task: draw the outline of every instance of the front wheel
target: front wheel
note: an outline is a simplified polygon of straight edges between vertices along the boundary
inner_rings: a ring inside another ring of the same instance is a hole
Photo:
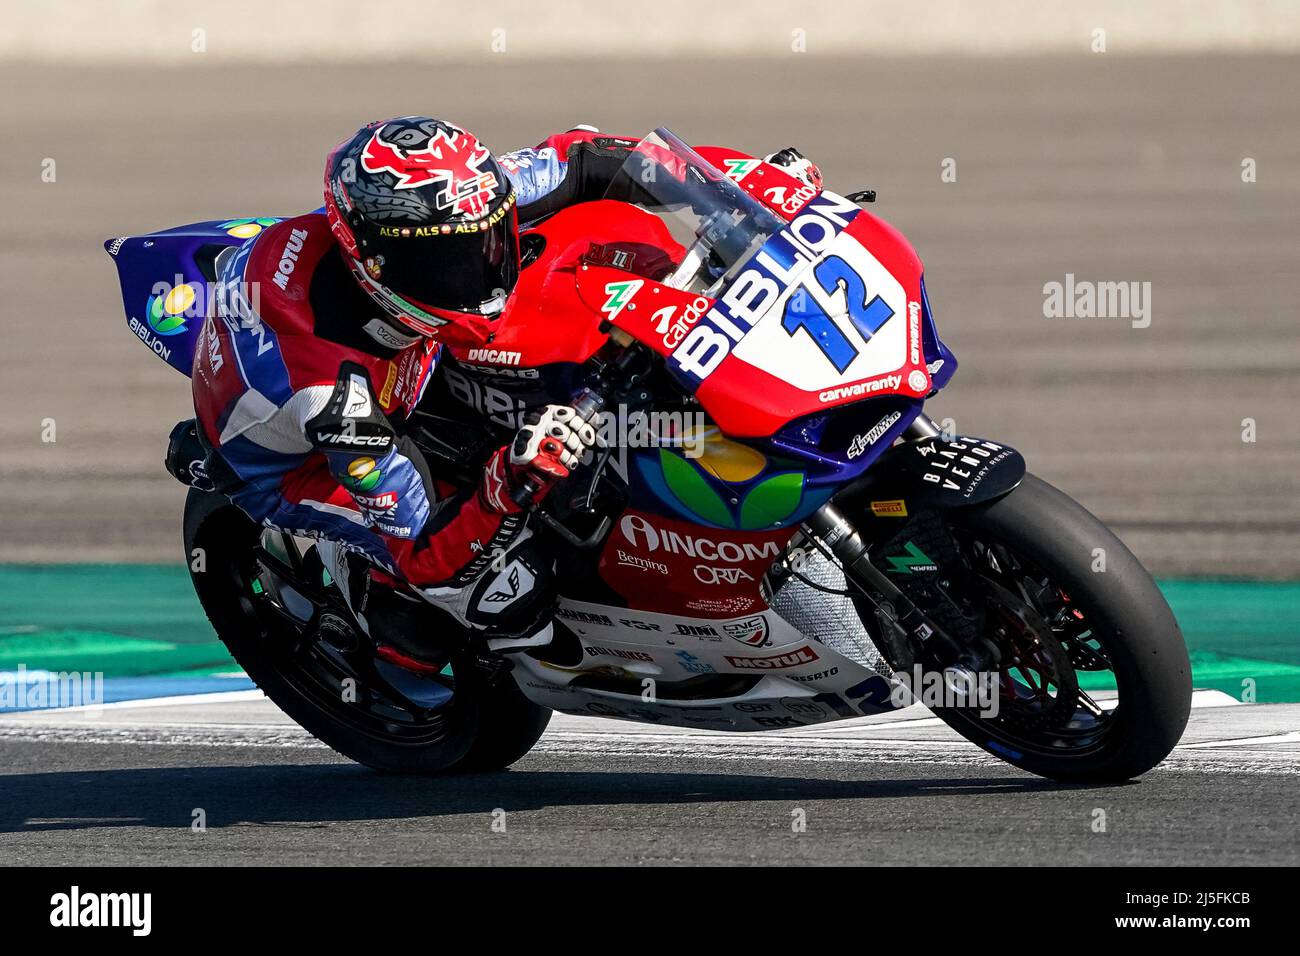
[[[293,536],[257,525],[221,495],[192,490],[186,502],[184,532],[194,588],[218,636],[244,671],[278,707],[310,733],[344,756],[376,769],[407,774],[499,770],[525,755],[546,728],[551,712],[526,699],[511,678],[447,639],[446,666],[438,674],[417,674],[375,657],[373,643],[358,627],[337,586],[332,583],[312,547],[304,550]]]
[[[989,503],[942,513],[930,528],[913,528],[926,539],[916,546],[950,556],[927,583],[910,568],[882,557],[879,564],[928,615],[975,630],[974,643],[983,650],[996,691],[996,705],[934,706],[934,712],[959,733],[1000,758],[1042,776],[1076,782],[1118,781],[1138,776],[1163,760],[1179,740],[1189,719],[1191,692],[1190,664],[1181,632],[1161,592],[1140,562],[1094,515],[1048,483],[1028,474],[1014,491]],[[896,669],[910,671],[913,660],[899,660],[898,646],[883,649]]]

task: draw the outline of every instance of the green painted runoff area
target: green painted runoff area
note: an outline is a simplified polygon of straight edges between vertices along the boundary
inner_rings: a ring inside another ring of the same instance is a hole
[[[0,565],[0,671],[14,671],[20,664],[31,670],[102,672],[107,678],[222,673],[238,669],[212,631],[194,595],[185,567],[168,565]],[[1300,582],[1168,580],[1159,583],[1180,623],[1190,649],[1195,687],[1221,690],[1240,699],[1251,681],[1257,702],[1300,702],[1300,625],[1295,618],[1300,605]]]

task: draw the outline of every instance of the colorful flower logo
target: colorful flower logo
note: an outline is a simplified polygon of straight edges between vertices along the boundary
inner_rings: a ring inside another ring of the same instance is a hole
[[[747,445],[731,441],[713,430],[703,439],[698,457],[688,458],[673,449],[660,448],[656,459],[650,458],[658,468],[642,468],[650,483],[691,519],[719,527],[742,530],[762,530],[784,525],[804,502],[805,475],[799,471],[785,471],[769,474],[771,463],[767,456]]]
[[[383,474],[372,457],[359,457],[350,462],[347,469],[348,474],[343,483],[351,489],[364,492],[372,490],[380,481]]]
[[[280,219],[272,217],[232,219],[219,224],[219,228],[223,229],[232,237],[243,239],[247,239],[257,235],[265,228],[277,223]]]
[[[147,321],[151,329],[159,335],[175,335],[186,331],[187,327],[185,323],[187,313],[195,303],[197,293],[194,287],[188,284],[183,283],[174,287],[165,295],[152,295],[146,306]]]

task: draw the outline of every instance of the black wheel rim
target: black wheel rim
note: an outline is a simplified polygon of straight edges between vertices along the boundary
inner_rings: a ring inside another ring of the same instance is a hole
[[[438,674],[419,674],[375,657],[375,644],[359,629],[337,586],[332,584],[312,551],[302,551],[293,537],[272,529],[264,529],[241,559],[229,565],[247,619],[258,627],[264,660],[300,699],[348,728],[385,743],[425,747],[445,741],[454,733],[460,708],[456,673],[467,674],[468,666],[453,660]]]
[[[1114,735],[1122,712],[1123,684],[1110,649],[1117,640],[1078,596],[1063,587],[1037,563],[1003,543],[985,540],[970,530],[954,529],[959,548],[985,604],[985,638],[996,647],[1002,660],[998,663],[999,714],[976,718],[993,739],[1015,749],[1058,755],[1067,752],[1076,756],[1102,749]],[[1119,693],[1112,699],[1098,700],[1095,690],[1111,686]]]

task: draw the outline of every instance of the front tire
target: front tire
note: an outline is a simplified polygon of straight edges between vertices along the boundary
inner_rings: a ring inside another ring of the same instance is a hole
[[[1053,486],[1029,474],[1015,490],[991,502],[943,514],[973,581],[985,600],[984,637],[1000,649],[1000,712],[996,717],[982,716],[972,707],[935,707],[934,712],[959,733],[1001,759],[1045,777],[1072,782],[1114,782],[1136,777],[1163,761],[1179,740],[1189,719],[1192,684],[1189,658],[1178,624],[1153,579],[1139,561],[1095,516]],[[1093,700],[1089,689],[1109,682],[1108,670],[1118,693],[1114,707]]]

